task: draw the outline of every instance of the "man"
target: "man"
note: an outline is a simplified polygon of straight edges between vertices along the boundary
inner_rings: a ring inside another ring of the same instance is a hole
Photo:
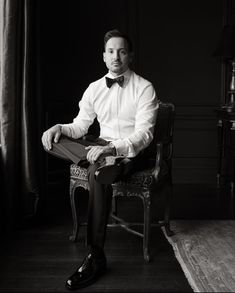
[[[103,59],[108,69],[108,73],[100,79],[90,84],[79,103],[80,111],[72,123],[55,125],[43,133],[42,142],[45,150],[54,155],[87,167],[90,190],[89,195],[87,230],[87,242],[90,247],[90,252],[84,259],[81,265],[73,275],[66,281],[66,287],[71,290],[86,287],[96,281],[106,270],[106,257],[104,252],[105,234],[111,205],[112,193],[111,183],[123,178],[144,167],[145,158],[143,150],[149,145],[152,140],[158,105],[156,94],[152,84],[129,69],[133,57],[132,44],[128,37],[117,30],[113,30],[106,33],[104,40],[104,48]],[[93,122],[96,117],[100,125],[100,137],[92,142],[80,138],[87,134],[89,127]],[[106,157],[115,157],[114,164],[106,164]]]

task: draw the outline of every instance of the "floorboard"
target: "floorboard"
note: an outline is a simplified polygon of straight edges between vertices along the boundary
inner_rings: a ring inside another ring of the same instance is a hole
[[[44,217],[38,222],[26,222],[15,234],[11,241],[5,240],[1,242],[0,287],[0,292],[67,292],[64,284],[66,279],[77,267],[87,252],[84,242],[85,236],[85,227],[81,227],[81,236],[78,243],[69,242],[69,236],[72,231],[72,219],[68,196],[57,193],[48,198]],[[152,250],[154,257],[153,261],[147,265],[143,260],[141,239],[125,231],[119,227],[108,227],[105,249],[108,261],[108,272],[95,284],[81,291],[86,292],[193,292],[181,268],[174,255],[172,248],[165,238],[160,228],[153,227],[152,236]],[[223,219],[227,218],[234,219],[233,209],[234,205],[231,200],[230,193],[226,191],[220,192],[213,187],[182,185],[177,185],[174,189],[174,198],[172,212],[172,219]],[[132,203],[123,201],[120,205],[119,212],[130,217],[133,221],[140,220],[141,202]],[[83,203],[85,212],[86,199]]]

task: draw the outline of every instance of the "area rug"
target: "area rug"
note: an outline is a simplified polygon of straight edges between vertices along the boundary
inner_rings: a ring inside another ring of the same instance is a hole
[[[169,238],[164,231],[164,233],[169,242],[173,247],[175,255],[181,266],[194,292],[235,292],[235,221],[231,220],[191,220],[187,221],[183,220],[171,221],[171,228],[175,234]]]

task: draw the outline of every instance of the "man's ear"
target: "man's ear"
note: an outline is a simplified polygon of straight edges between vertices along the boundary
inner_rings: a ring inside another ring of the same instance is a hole
[[[104,51],[103,54],[103,61],[106,62],[106,55]]]

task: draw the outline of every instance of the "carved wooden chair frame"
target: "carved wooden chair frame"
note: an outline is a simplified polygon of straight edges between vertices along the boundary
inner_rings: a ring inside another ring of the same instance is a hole
[[[175,108],[173,104],[160,102],[155,129],[154,138],[149,148],[152,152],[151,158],[155,160],[154,167],[136,173],[126,180],[117,182],[112,184],[113,190],[113,206],[111,216],[114,221],[129,232],[134,234],[143,238],[143,255],[146,262],[149,262],[151,257],[150,252],[150,238],[151,226],[153,223],[151,219],[151,204],[154,197],[158,196],[159,191],[165,189],[164,195],[165,199],[164,218],[162,221],[158,221],[155,225],[164,226],[166,232],[169,237],[173,234],[170,228],[170,208],[172,196],[172,164],[173,142],[173,131],[175,112]],[[132,223],[127,222],[121,218],[118,217],[117,210],[116,198],[121,196],[134,197],[138,197],[142,199],[143,203],[144,218],[142,223],[143,227],[143,233],[141,233],[132,227]],[[78,235],[80,223],[78,217],[78,209],[76,206],[75,191],[79,186],[89,191],[89,186],[87,178],[87,172],[85,168],[72,164],[70,167],[70,196],[73,219],[74,226],[73,231],[73,235],[69,238],[74,241],[78,241]]]

